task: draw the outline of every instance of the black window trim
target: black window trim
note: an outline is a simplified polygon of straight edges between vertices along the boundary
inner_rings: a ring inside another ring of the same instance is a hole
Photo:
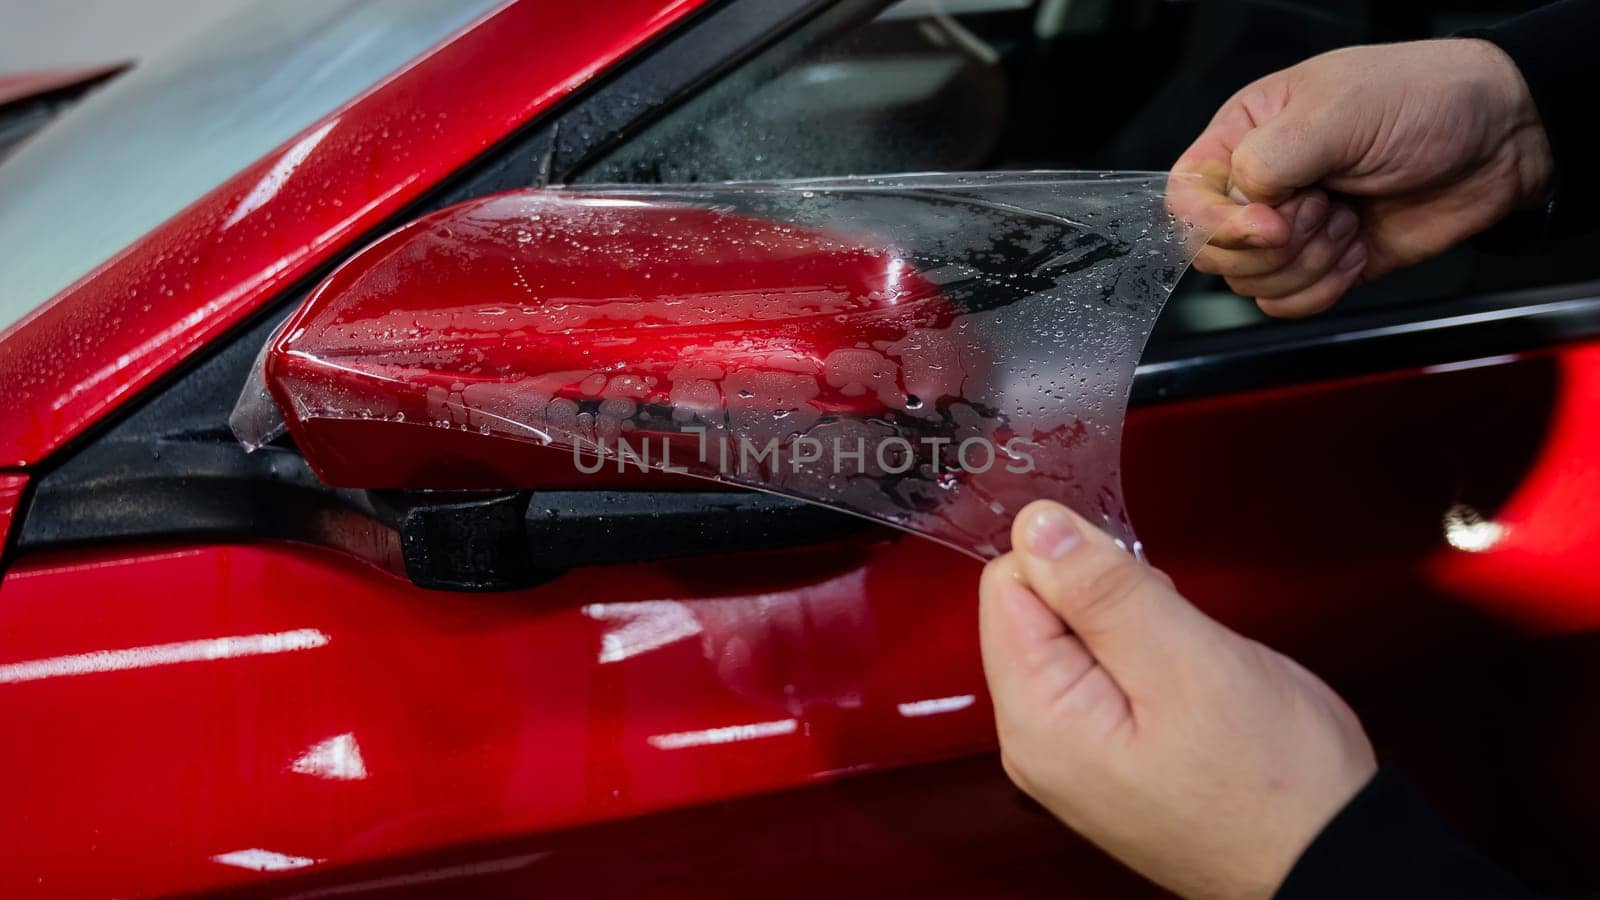
[[[1600,280],[1430,301],[1426,303],[1290,322],[1275,322],[1231,332],[1198,335],[1169,343],[1144,359],[1137,369],[1130,403],[1140,405],[1359,376],[1539,350],[1600,335]]]

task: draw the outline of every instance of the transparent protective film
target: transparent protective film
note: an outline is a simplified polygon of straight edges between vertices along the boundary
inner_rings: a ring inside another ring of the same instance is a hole
[[[1167,173],[1009,172],[724,184],[529,190],[475,200],[424,218],[364,251],[321,286],[266,348],[264,376],[246,389],[234,426],[246,444],[267,439],[278,418],[262,408],[271,398],[315,467],[313,430],[342,419],[429,424],[462,436],[543,445],[563,451],[580,474],[659,469],[787,495],[879,520],[985,559],[1008,549],[1011,518],[1038,497],[1062,501],[1136,549],[1118,476],[1121,429],[1135,365],[1164,301],[1205,238],[1167,212]],[[372,452],[401,453],[404,440]]]

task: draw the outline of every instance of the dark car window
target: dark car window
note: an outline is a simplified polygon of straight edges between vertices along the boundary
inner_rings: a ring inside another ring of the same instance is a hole
[[[847,3],[751,58],[581,173],[582,182],[698,181],[942,170],[1029,168],[1166,169],[1228,96],[1256,77],[1341,45],[1445,35],[1507,17],[1538,3],[1479,4],[1463,0],[1420,0],[1403,4],[1361,0],[912,0],[895,4]],[[1531,253],[1497,254],[1469,246],[1351,293],[1333,315],[1517,288],[1579,282],[1600,276],[1596,239],[1587,237]],[[1192,272],[1181,284],[1155,340],[1250,327],[1267,321],[1251,302],[1233,295],[1218,280]]]

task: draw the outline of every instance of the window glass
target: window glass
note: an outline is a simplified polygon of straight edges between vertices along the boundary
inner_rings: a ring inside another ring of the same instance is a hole
[[[0,164],[0,247],[6,248],[5,289],[0,295],[0,328],[6,327],[253,162],[497,4],[502,0],[443,3],[430,0],[280,0],[250,5],[191,38],[139,64],[32,135]]]
[[[1492,22],[1538,4],[1438,0],[1401,4],[1362,0],[918,0],[893,4],[848,2],[754,57],[580,173],[581,182],[656,182],[778,178],[916,171],[1039,168],[1166,169],[1232,93],[1257,77],[1340,45],[1446,35]],[[1357,290],[1337,310],[1342,313],[1515,288],[1583,281],[1600,275],[1593,239],[1579,239],[1538,254],[1493,255],[1469,246]],[[1265,323],[1252,302],[1234,295],[1217,279],[1190,272],[1164,315],[1156,341]]]

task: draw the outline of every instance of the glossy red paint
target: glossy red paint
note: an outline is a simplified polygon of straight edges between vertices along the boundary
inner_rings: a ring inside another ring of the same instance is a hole
[[[1530,630],[1562,632],[1600,627],[1600,529],[1594,525],[1600,502],[1600,346],[1570,350],[1557,357],[1557,392],[1550,410],[1541,453],[1520,484],[1498,511],[1463,510],[1447,524],[1456,544],[1469,552],[1441,552],[1429,569],[1432,579],[1481,603],[1486,610]]]
[[[908,335],[947,328],[957,313],[946,297],[891,252],[841,233],[675,203],[568,192],[516,192],[470,201],[425,217],[367,247],[323,282],[287,321],[264,357],[264,378],[300,449],[324,483],[363,488],[551,487],[577,477],[569,452],[551,452],[540,445],[582,432],[586,441],[628,444],[648,457],[650,442],[672,440],[680,463],[696,456],[696,436],[678,430],[676,415],[702,409],[708,417],[767,417],[798,381],[814,391],[794,400],[831,417],[882,414],[907,398],[897,385],[867,391],[855,378],[829,381],[830,361],[841,351],[906,342]],[[628,432],[575,424],[582,402],[672,410]],[[906,389],[929,399],[960,395],[960,369],[953,365],[908,370]]]
[[[209,193],[0,335],[0,389],[12,404],[0,423],[0,464],[21,467],[37,463],[288,285],[501,138],[687,14],[701,0],[619,0],[599,5],[513,0],[384,80]],[[261,184],[273,185],[265,197],[235,222],[231,215]],[[309,150],[297,143],[315,132],[321,136]],[[297,164],[283,164],[291,151],[305,155]]]
[[[1600,467],[1600,408],[1593,400],[1600,359],[1595,344],[1580,344],[1515,358],[1498,357],[1320,385],[1286,388],[1136,410],[1127,427],[1126,466],[1130,506],[1153,558],[1213,612],[1251,632],[1266,629],[1277,645],[1319,666],[1348,667],[1379,655],[1425,659],[1434,651],[1433,630],[1469,629],[1490,644],[1521,636],[1584,633],[1600,616],[1600,572],[1592,552],[1600,524],[1592,513]],[[1481,520],[1490,527],[1464,538],[1462,523]],[[1548,578],[1528,580],[1532,568],[1548,573]]]
[[[10,529],[19,511],[28,480],[26,474],[14,473],[0,473],[0,553],[8,546]]]
[[[767,896],[868,895],[889,886],[936,896],[1056,896],[1066,883],[1089,895],[1128,896],[1130,882],[1020,803],[998,774],[974,631],[976,563],[924,541],[903,538],[727,558],[574,571],[536,589],[492,596],[426,592],[329,551],[279,544],[153,548],[18,559],[4,578],[0,620],[0,720],[23,724],[28,738],[0,748],[1,841],[0,892],[8,896],[147,895],[249,885],[392,896],[486,884],[496,896],[547,890],[564,896],[673,895],[765,885]],[[1600,682],[1592,640],[1600,577],[1590,564],[1600,522],[1563,496],[1591,490],[1600,448],[1591,391],[1600,378],[1600,343],[1537,355],[1135,410],[1126,438],[1130,503],[1153,557],[1197,603],[1234,626],[1310,662],[1369,716],[1382,754],[1399,760],[1495,854],[1559,883],[1596,874],[1587,848],[1600,838],[1591,752],[1600,747],[1600,708],[1578,699]],[[1505,544],[1457,550],[1445,540],[1460,505],[1511,527]],[[1532,558],[1559,574],[1529,594],[1519,580]],[[1530,820],[1569,840],[1541,841]]]
[[[574,573],[534,590],[490,597],[425,592],[332,554],[282,546],[177,549],[19,566],[7,577],[0,621],[7,661],[0,665],[0,716],[30,730],[0,781],[11,811],[0,826],[12,863],[0,868],[0,894],[151,895],[240,885],[264,877],[250,865],[323,866],[378,861],[451,844],[548,832],[981,749],[988,743],[988,707],[979,693],[970,609],[929,616],[918,608],[942,580],[973,584],[975,565],[928,545],[817,548],[799,554]]]

